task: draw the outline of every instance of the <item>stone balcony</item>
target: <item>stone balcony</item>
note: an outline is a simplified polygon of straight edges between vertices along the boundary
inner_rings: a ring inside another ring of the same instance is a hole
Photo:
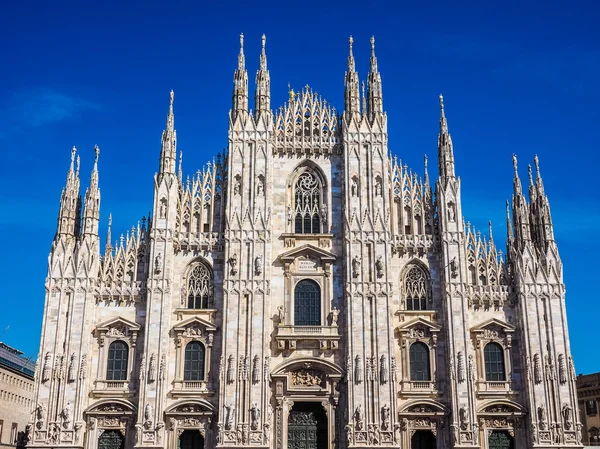
[[[513,390],[511,382],[507,381],[497,381],[492,382],[484,381],[477,381],[477,396],[482,398],[493,397],[498,397],[496,396],[504,397],[507,395],[516,395],[517,393]]]
[[[319,349],[324,350],[337,350],[339,345],[340,336],[338,326],[306,326],[278,325],[275,338],[279,349],[286,349],[295,350],[297,346],[304,347],[310,347],[318,344]]]
[[[126,380],[111,380],[97,379],[94,384],[94,390],[90,393],[95,397],[129,397],[134,395],[134,387],[133,382]]]
[[[401,394],[407,396],[416,395],[420,396],[427,395],[436,395],[436,396],[440,394],[438,390],[436,382],[430,381],[414,381],[404,380],[400,382],[401,388]]]
[[[175,398],[180,398],[201,395],[210,395],[214,393],[208,389],[208,382],[205,380],[197,380],[191,381],[178,379],[173,381],[173,389],[169,392],[169,396]]]

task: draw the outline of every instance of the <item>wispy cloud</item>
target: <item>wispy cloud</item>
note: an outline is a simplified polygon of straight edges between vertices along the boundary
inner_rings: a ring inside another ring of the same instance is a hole
[[[78,118],[85,111],[100,109],[100,105],[82,98],[65,93],[55,89],[47,88],[34,88],[15,92],[0,111],[0,117],[4,123],[8,123],[12,126],[4,132],[19,132],[27,129],[36,128]]]

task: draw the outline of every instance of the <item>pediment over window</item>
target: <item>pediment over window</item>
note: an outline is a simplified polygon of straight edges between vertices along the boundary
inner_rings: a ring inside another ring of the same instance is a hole
[[[417,336],[423,334],[423,336],[429,334],[434,334],[438,333],[441,329],[441,327],[429,321],[419,317],[413,320],[407,322],[402,325],[397,327],[396,330],[401,333],[406,334]]]
[[[511,401],[494,401],[491,403],[489,402],[481,407],[478,412],[480,414],[512,414],[521,415],[525,411],[521,405]]]
[[[84,413],[88,415],[132,415],[136,413],[137,409],[131,402],[121,399],[111,399],[96,403],[87,408]]]
[[[330,252],[320,248],[314,246],[309,244],[306,244],[298,248],[295,248],[285,253],[280,255],[278,258],[283,262],[291,263],[300,258],[320,260],[323,262],[327,262],[331,263],[335,261],[337,257],[336,255]]]
[[[199,336],[203,336],[214,333],[217,329],[213,324],[205,320],[195,316],[184,321],[173,327],[173,331],[178,335],[190,337]]]
[[[471,332],[477,334],[484,334],[488,338],[492,338],[495,334],[497,338],[501,333],[507,334],[511,334],[515,331],[515,327],[501,320],[493,318],[471,328]]]
[[[132,322],[121,317],[115,317],[97,326],[94,331],[99,341],[100,346],[103,346],[107,337],[111,340],[118,339],[124,339],[129,341],[134,346],[137,339],[137,335],[141,327],[139,324]]]

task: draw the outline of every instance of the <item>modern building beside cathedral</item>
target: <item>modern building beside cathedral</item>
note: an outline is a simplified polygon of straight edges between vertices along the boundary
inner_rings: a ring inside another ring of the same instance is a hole
[[[29,448],[130,449],[272,448],[277,449],[358,449],[380,447],[411,449],[480,448],[485,449],[582,448],[575,375],[568,337],[562,267],[537,158],[530,169],[527,198],[518,175],[515,156],[512,201],[507,207],[507,252],[503,257],[491,232],[485,237],[466,222],[442,96],[437,158],[439,177],[430,181],[426,163],[421,175],[403,165],[389,149],[387,119],[373,38],[370,66],[362,96],[350,39],[343,112],[339,113],[309,87],[289,94],[289,102],[273,111],[264,36],[255,83],[253,110],[251,106],[242,36],[234,85],[226,150],[190,178],[186,176],[176,146],[172,91],[157,173],[147,186],[155,189],[151,215],[111,245],[111,229],[103,245],[99,236],[100,204],[98,149],[90,181],[82,200],[78,156],[74,147],[60,203],[57,232],[50,251],[35,399],[27,434]]]

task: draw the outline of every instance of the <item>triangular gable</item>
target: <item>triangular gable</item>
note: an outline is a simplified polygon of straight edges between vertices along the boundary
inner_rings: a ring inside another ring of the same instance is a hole
[[[183,321],[172,328],[176,332],[183,332],[187,328],[195,324],[205,328],[206,331],[215,332],[217,329],[213,324],[208,321],[195,316]]]
[[[305,254],[310,254],[319,259],[323,261],[330,262],[334,262],[338,256],[330,252],[314,246],[309,244],[306,244],[298,248],[295,248],[283,254],[278,257],[282,262],[292,262],[299,257]]]
[[[478,325],[471,328],[471,332],[477,333],[482,332],[486,329],[490,327],[495,326],[499,327],[504,330],[505,333],[511,333],[515,331],[515,327],[501,320],[494,318],[492,318]]]
[[[120,324],[130,329],[131,330],[138,331],[141,327],[139,324],[132,322],[121,317],[115,317],[97,326],[96,329],[98,331],[106,331],[112,327]]]
[[[401,331],[407,331],[419,325],[421,325],[429,329],[430,331],[435,333],[440,331],[441,327],[435,324],[420,317],[409,321],[402,325],[397,327],[396,330]]]

